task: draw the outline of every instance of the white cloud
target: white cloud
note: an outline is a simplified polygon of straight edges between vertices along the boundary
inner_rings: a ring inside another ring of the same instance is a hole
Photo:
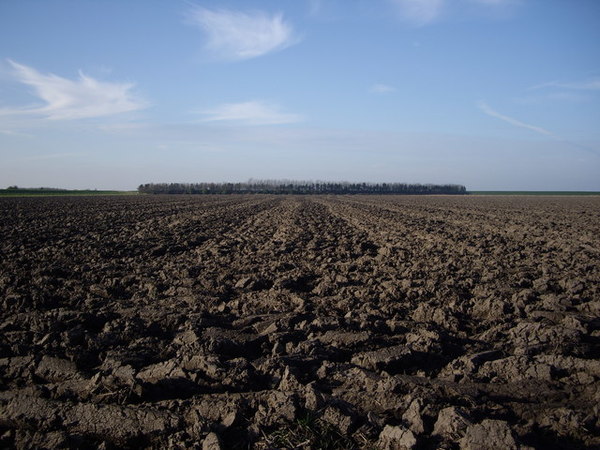
[[[40,115],[53,120],[90,118],[108,116],[142,109],[148,106],[145,102],[135,97],[131,92],[134,85],[130,83],[102,82],[80,72],[78,80],[71,80],[52,74],[43,74],[31,67],[8,60],[14,71],[14,75],[18,81],[33,88],[33,93],[44,102],[46,106],[6,110],[1,111],[5,115]]]
[[[321,11],[323,6],[322,1],[323,0],[309,0],[309,15],[312,16],[318,16]]]
[[[372,85],[369,89],[369,92],[376,94],[386,94],[391,93],[396,91],[395,87],[384,84],[374,84],[376,85]]]
[[[441,14],[445,4],[445,0],[391,0],[396,4],[399,9],[402,19],[415,25],[420,26],[428,24],[436,20]]]
[[[248,102],[224,104],[212,109],[201,111],[201,113],[207,116],[203,121],[216,122],[232,122],[245,125],[271,125],[295,123],[302,121],[302,117],[298,115],[283,112],[275,105],[261,101],[248,101]]]
[[[86,154],[82,153],[78,153],[72,152],[70,153],[59,153],[39,155],[28,156],[23,158],[24,160],[29,161],[39,161],[55,159],[63,159],[75,157],[79,157]]]
[[[568,89],[577,90],[600,90],[600,78],[593,78],[583,81],[573,82],[569,82],[563,83],[555,81],[541,84],[532,87],[531,89],[556,88]]]
[[[578,92],[568,91],[556,91],[542,94],[531,95],[513,98],[514,102],[518,104],[529,105],[535,105],[546,104],[549,102],[558,102],[581,103],[589,101],[589,97]]]
[[[594,148],[571,141],[560,136],[544,128],[523,122],[514,118],[502,114],[496,111],[484,102],[479,102],[478,106],[481,111],[490,116],[506,122],[514,126],[530,130],[539,134],[547,136],[553,139],[553,140],[561,142],[593,154],[600,157],[600,152]]]
[[[188,12],[187,18],[190,23],[201,28],[208,38],[205,49],[222,58],[233,60],[243,60],[257,57],[286,48],[298,42],[291,25],[284,21],[281,13],[270,16],[262,12],[245,13],[237,11],[221,10],[212,10],[196,6]]]
[[[504,121],[515,126],[522,128],[528,129],[537,133],[551,137],[555,139],[562,140],[562,139],[553,133],[543,128],[523,122],[508,116],[501,114],[494,110],[488,105],[484,102],[479,102],[478,106],[481,111],[490,116]]]
[[[465,12],[465,6],[470,3],[476,8],[481,8],[494,11],[502,10],[512,5],[517,5],[523,0],[388,0],[396,5],[403,20],[408,23],[417,26],[424,26],[436,22],[443,17],[451,17]],[[466,8],[467,13],[470,8]]]
[[[2,134],[10,136],[17,136],[21,134],[13,130],[7,129],[0,129],[0,134]],[[1,115],[1,111],[0,113]]]
[[[478,3],[486,5],[503,5],[513,3],[517,0],[469,0],[474,3]]]

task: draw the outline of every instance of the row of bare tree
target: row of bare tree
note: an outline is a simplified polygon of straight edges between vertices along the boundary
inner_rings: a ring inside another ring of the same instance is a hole
[[[226,183],[149,183],[140,185],[137,190],[141,193],[154,194],[284,194],[407,194],[411,195],[432,194],[467,194],[465,186],[453,184],[436,185],[432,184],[382,183],[331,182],[311,181],[269,180],[249,180],[248,182]]]

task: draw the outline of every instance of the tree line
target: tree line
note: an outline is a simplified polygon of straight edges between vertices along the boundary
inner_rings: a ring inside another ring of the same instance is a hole
[[[434,184],[382,183],[331,182],[276,180],[250,180],[246,182],[203,183],[151,183],[143,184],[138,187],[138,192],[146,194],[301,194],[394,194],[417,195],[446,194],[460,195],[467,193],[465,186],[453,184],[438,185]]]

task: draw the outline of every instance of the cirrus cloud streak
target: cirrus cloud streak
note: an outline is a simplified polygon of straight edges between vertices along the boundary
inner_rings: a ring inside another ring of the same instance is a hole
[[[561,140],[558,136],[551,132],[541,127],[529,124],[508,116],[502,114],[496,111],[484,102],[479,102],[477,106],[483,112],[487,115],[501,120],[506,122],[517,127],[528,129],[537,133]]]
[[[369,89],[369,92],[375,94],[387,94],[391,93],[396,92],[396,88],[392,86],[380,83],[372,85]]]
[[[226,122],[244,125],[272,125],[287,124],[300,122],[304,119],[300,115],[282,112],[278,106],[267,102],[254,100],[256,101],[223,104],[211,109],[200,111],[200,113],[206,116],[203,120],[205,122]]]
[[[597,149],[576,143],[562,137],[544,128],[524,122],[509,116],[507,116],[496,111],[484,102],[479,102],[477,105],[480,110],[487,115],[498,119],[517,127],[524,128],[542,135],[548,136],[554,140],[567,144],[598,156],[600,156],[600,153]]]
[[[399,9],[402,18],[406,21],[418,26],[425,25],[432,22],[437,19],[442,12],[445,3],[444,0],[393,0]]]
[[[571,82],[560,82],[554,81],[541,84],[534,86],[529,89],[536,90],[534,89],[553,88],[557,88],[571,90],[580,90],[591,91],[600,90],[600,78],[594,78],[583,81]]]
[[[390,0],[397,8],[401,18],[405,22],[418,27],[428,25],[437,21],[448,13],[456,12],[460,13],[463,8],[469,4],[488,9],[495,8],[499,8],[514,4],[518,4],[520,0]]]
[[[6,109],[2,110],[2,115],[37,115],[53,120],[69,120],[110,116],[142,109],[148,106],[147,102],[136,97],[132,92],[134,84],[100,81],[79,71],[79,79],[72,80],[52,74],[44,74],[29,66],[8,60],[14,71],[13,75],[17,81],[33,88],[32,93],[46,104],[45,105],[32,107]]]
[[[228,60],[243,60],[257,57],[286,48],[298,42],[291,25],[284,20],[282,14],[269,15],[263,12],[256,12],[248,13],[223,9],[213,10],[196,6],[187,13],[187,22],[198,27],[205,33],[207,40],[205,47],[208,51],[220,58]]]

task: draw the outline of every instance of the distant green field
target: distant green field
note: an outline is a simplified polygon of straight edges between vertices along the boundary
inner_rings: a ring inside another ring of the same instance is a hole
[[[547,196],[581,196],[600,195],[600,192],[596,191],[469,191],[468,194],[479,195],[518,195]]]
[[[28,196],[26,197],[36,196],[34,197],[43,196],[85,196],[108,195],[138,195],[137,191],[124,191],[102,190],[74,190],[60,189],[38,188],[20,188],[16,189],[0,189],[0,197],[21,197]]]

